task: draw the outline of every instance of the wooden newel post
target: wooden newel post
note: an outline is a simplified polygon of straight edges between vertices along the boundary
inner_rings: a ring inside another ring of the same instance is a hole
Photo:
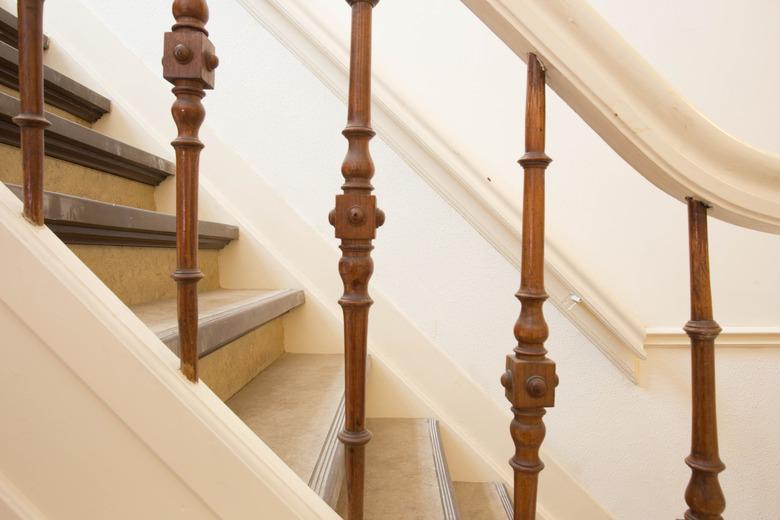
[[[506,371],[501,379],[514,416],[509,429],[517,451],[509,462],[514,471],[514,519],[519,520],[535,520],[538,483],[538,474],[545,467],[539,457],[539,450],[545,436],[543,417],[546,412],[545,408],[554,406],[557,379],[555,364],[547,358],[544,343],[549,334],[542,307],[548,297],[544,287],[544,263],[545,169],[552,160],[544,153],[545,141],[545,75],[543,67],[535,55],[530,53],[528,63],[528,78],[526,112],[526,152],[519,162],[525,170],[523,204],[521,287],[516,295],[521,303],[521,312],[513,330],[518,343],[513,354],[507,356]]]
[[[20,127],[24,191],[23,200],[25,217],[36,225],[44,225],[43,193],[44,189],[44,131],[50,124],[44,116],[43,57],[44,44],[43,25],[44,0],[18,0],[19,70],[19,85],[21,113],[12,120]]]
[[[342,257],[339,263],[339,272],[344,285],[344,292],[339,302],[343,309],[345,346],[345,425],[338,438],[345,446],[347,496],[347,519],[362,520],[365,472],[365,446],[372,437],[365,424],[365,405],[368,316],[372,300],[368,293],[368,284],[373,271],[373,262],[370,256],[377,228],[384,223],[384,214],[378,209],[371,182],[375,171],[368,144],[375,134],[371,126],[371,46],[372,12],[378,0],[346,0],[352,8],[352,23],[348,123],[343,133],[350,145],[342,167],[344,179],[343,194],[337,195],[335,209],[329,213],[329,221],[335,228],[335,235],[341,242]]]
[[[692,372],[692,433],[691,452],[685,463],[693,470],[685,495],[689,508],[685,515],[685,520],[721,520],[725,505],[725,498],[718,480],[718,474],[726,468],[719,456],[716,408],[715,367],[714,341],[722,329],[713,318],[709,263],[707,219],[707,205],[700,201],[688,198],[690,262],[691,319],[684,327],[691,340]]]
[[[198,314],[197,284],[203,276],[199,268],[198,259],[198,184],[200,153],[204,146],[197,135],[205,117],[205,110],[201,101],[205,95],[204,89],[213,89],[218,60],[205,28],[210,14],[205,0],[174,0],[173,13],[176,21],[171,31],[165,34],[163,65],[165,79],[174,84],[173,93],[177,97],[172,107],[172,114],[178,130],[178,137],[171,143],[176,152],[176,211],[177,233],[177,268],[172,277],[177,283],[181,370],[187,378],[194,382],[198,380],[197,363],[198,359],[197,346]]]

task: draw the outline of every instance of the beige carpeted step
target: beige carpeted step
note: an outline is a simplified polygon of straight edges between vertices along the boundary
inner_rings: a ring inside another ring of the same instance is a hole
[[[325,355],[285,354],[260,374],[227,402],[228,406],[284,461],[305,481],[309,482],[316,472],[323,450],[329,443],[334,418],[337,414],[343,393],[343,357],[339,355]]]
[[[136,181],[56,158],[47,157],[44,162],[44,190],[77,196],[108,203],[118,204],[153,211],[156,207],[154,195],[155,185]],[[22,158],[18,147],[0,143],[0,181],[7,184],[21,185],[23,181]]]
[[[462,520],[512,520],[512,506],[506,489],[502,483],[484,482],[454,482],[454,491]]]
[[[176,268],[176,249],[163,248],[81,245],[71,245],[71,250],[128,306],[135,306],[176,296],[176,286],[170,277]],[[218,260],[219,250],[201,250],[199,254],[200,268],[205,277],[197,284],[200,292],[219,289],[219,267]]]
[[[437,421],[430,419],[408,419],[381,418],[368,420],[368,428],[374,436],[367,446],[365,508],[365,518],[372,520],[438,520],[442,519],[453,520],[459,518],[446,465],[438,435]],[[339,509],[343,513],[343,498]]]
[[[201,378],[222,400],[227,400],[284,353],[284,333],[283,322],[278,318],[304,303],[304,295],[302,290],[236,290],[219,289],[199,294],[198,352],[201,359],[199,369]],[[175,297],[132,307],[136,315],[175,353],[179,353],[179,340],[176,303]]]

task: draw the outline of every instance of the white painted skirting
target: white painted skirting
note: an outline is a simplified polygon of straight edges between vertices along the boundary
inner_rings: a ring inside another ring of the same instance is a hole
[[[521,239],[520,235],[521,207],[484,186],[482,172],[468,163],[399,100],[382,80],[380,72],[375,72],[373,90],[374,123],[379,135],[400,156],[481,234],[499,252],[519,270]],[[646,358],[643,345],[644,335],[643,325],[587,278],[549,240],[546,247],[546,283],[551,302],[613,363],[630,379],[636,383],[639,362]],[[332,91],[341,99],[346,99],[348,80],[348,53],[307,12],[297,0],[238,0],[242,5],[270,32],[295,55]]]
[[[716,340],[716,346],[722,348],[780,348],[780,327],[735,327],[733,328],[725,328]],[[682,329],[666,328],[654,328],[648,330],[645,344],[646,348],[688,348],[690,344],[690,339]]]

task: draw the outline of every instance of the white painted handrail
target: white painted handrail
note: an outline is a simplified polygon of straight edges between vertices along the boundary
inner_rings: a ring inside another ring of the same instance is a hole
[[[604,20],[583,0],[461,0],[523,60],[530,51],[540,56],[547,69],[548,84],[622,157],[658,188],[678,199],[693,196],[712,204],[711,216],[745,227],[780,234],[780,155],[758,150],[729,135],[699,112],[684,98]]]

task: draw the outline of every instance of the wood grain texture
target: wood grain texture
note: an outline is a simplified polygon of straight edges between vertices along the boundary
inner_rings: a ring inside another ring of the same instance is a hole
[[[371,180],[374,174],[374,166],[368,144],[375,134],[371,126],[371,55],[372,13],[377,1],[363,0],[347,0],[352,9],[352,21],[348,115],[348,124],[343,134],[349,142],[348,151],[342,167],[344,179],[343,194],[336,196],[336,206],[329,216],[330,223],[335,227],[335,234],[341,241],[342,256],[338,267],[344,286],[344,292],[339,302],[343,309],[345,345],[345,424],[338,437],[345,446],[347,520],[362,520],[364,507],[365,469],[365,446],[372,437],[365,423],[367,342],[369,308],[373,302],[368,293],[368,284],[373,271],[372,251],[376,230],[384,222],[384,214],[377,208]]]
[[[688,207],[690,262],[691,319],[684,327],[691,340],[692,372],[692,430],[691,451],[685,462],[693,471],[684,496],[689,507],[685,515],[685,520],[720,520],[725,509],[725,498],[717,476],[726,468],[719,456],[716,404],[714,341],[722,329],[713,318],[709,262],[707,215],[708,207],[702,202],[689,197]]]
[[[24,195],[23,200],[25,217],[36,225],[44,225],[43,199],[44,181],[44,132],[49,123],[44,116],[43,49],[43,0],[18,0],[19,85],[21,111],[13,120],[20,128],[20,137],[24,175]]]
[[[545,142],[545,75],[543,67],[534,54],[528,58],[528,76],[525,139],[526,153],[519,161],[525,170],[523,208],[521,276],[521,287],[516,295],[521,303],[521,312],[514,329],[517,344],[512,355],[507,356],[506,369],[501,381],[515,416],[509,427],[516,451],[509,463],[514,471],[514,519],[519,520],[535,520],[539,472],[545,467],[539,457],[539,451],[546,432],[543,420],[547,407],[553,407],[557,378],[554,363],[547,358],[544,343],[549,334],[542,308],[547,296],[544,286],[545,169],[551,161],[544,152]]]
[[[209,18],[209,11],[205,0],[174,0],[173,13],[176,20],[171,32],[165,34],[163,65],[164,77],[174,85],[173,92],[177,98],[172,107],[172,114],[178,130],[178,136],[172,143],[176,153],[177,269],[172,276],[178,285],[178,316],[181,353],[181,370],[190,381],[197,382],[197,352],[198,314],[197,283],[203,276],[198,266],[198,194],[200,153],[204,146],[199,137],[199,130],[205,118],[205,109],[202,102],[206,90],[214,87],[214,70],[219,64],[205,28]]]

